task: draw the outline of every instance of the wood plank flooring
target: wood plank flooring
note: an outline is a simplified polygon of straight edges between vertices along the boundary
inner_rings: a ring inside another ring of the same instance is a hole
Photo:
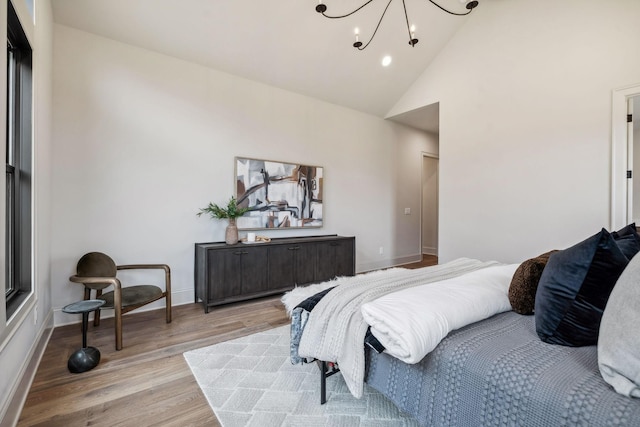
[[[289,320],[280,301],[279,296],[213,308],[210,313],[205,314],[201,304],[190,304],[173,307],[173,323],[165,324],[163,309],[125,315],[123,319],[123,350],[115,352],[113,318],[103,319],[99,328],[94,328],[91,321],[87,337],[88,345],[98,347],[101,353],[101,363],[93,370],[80,374],[70,374],[67,369],[67,357],[81,345],[81,332],[79,324],[55,328],[45,351],[21,414],[18,426],[135,426],[220,426],[203,395],[182,355],[186,351],[210,345],[287,324]],[[438,263],[436,257],[425,256],[422,262],[403,266],[409,268],[416,268]]]
[[[438,257],[434,255],[426,255],[426,254],[422,256],[422,261],[414,263],[403,265],[399,267],[401,267],[413,269],[419,268],[436,265],[438,264]]]
[[[81,331],[78,325],[63,326],[55,329],[40,364],[19,421],[18,426],[204,426],[219,426],[182,355],[183,352],[276,327],[289,322],[278,296],[249,302],[217,307],[206,315],[200,303],[173,307],[173,322],[166,325],[163,309],[123,316],[124,349],[115,351],[113,319],[104,319],[98,328],[90,326],[87,338],[88,344],[99,348],[102,356],[100,364],[94,370],[80,374],[69,374],[66,364],[68,356],[81,345]]]

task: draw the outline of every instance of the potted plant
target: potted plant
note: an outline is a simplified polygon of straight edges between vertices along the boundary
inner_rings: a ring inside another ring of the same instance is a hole
[[[200,216],[205,213],[210,215],[212,219],[228,219],[228,225],[226,229],[225,240],[226,244],[236,244],[238,241],[238,232],[236,224],[236,218],[240,217],[246,213],[249,209],[240,207],[238,206],[236,198],[232,196],[225,207],[222,207],[216,204],[210,202],[208,206],[200,209],[200,212],[196,215]]]

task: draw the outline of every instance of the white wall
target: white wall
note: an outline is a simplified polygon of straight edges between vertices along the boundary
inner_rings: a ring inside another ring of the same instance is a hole
[[[234,155],[321,165],[325,168],[325,226],[321,229],[264,232],[272,237],[333,233],[356,236],[358,272],[419,258],[420,250],[417,216],[400,215],[405,206],[419,212],[420,188],[420,151],[438,151],[426,134],[392,122],[237,77],[56,24],[54,31],[54,107],[52,285],[57,324],[78,320],[58,312],[61,307],[82,297],[82,289],[68,281],[81,254],[95,250],[110,254],[118,263],[165,262],[172,266],[174,302],[193,302],[193,243],[224,240],[225,223],[196,217],[199,208],[211,201],[222,204],[233,194]]]
[[[535,5],[525,0],[497,1],[482,3],[437,58],[389,113],[389,117],[436,102],[440,104],[440,216],[439,249],[442,262],[460,256],[516,262],[554,248],[567,247],[609,225],[611,145],[611,94],[613,89],[640,82],[640,52],[635,44],[640,38],[640,2],[633,0],[600,1],[596,0],[538,0]]]
[[[0,389],[0,425],[12,425],[17,419],[31,379],[35,372],[29,363],[33,357],[36,362],[53,326],[53,313],[51,309],[50,266],[51,200],[51,128],[52,76],[52,14],[49,0],[39,0],[35,3],[35,22],[28,9],[34,4],[18,0],[13,3],[33,50],[33,78],[34,92],[33,115],[34,123],[33,132],[34,162],[32,187],[33,193],[33,237],[34,241],[33,266],[33,294],[14,315],[5,323],[4,292],[0,297]],[[0,20],[1,36],[6,39],[6,19],[7,1],[1,1],[0,7],[2,11]],[[0,117],[6,117],[6,85],[1,85]],[[4,239],[4,227],[1,227],[3,239],[0,243],[1,277],[4,277],[5,244]],[[6,74],[6,55],[2,55],[0,76],[3,82]],[[2,221],[4,225],[4,203],[2,203]],[[0,199],[4,201],[4,184]],[[2,120],[2,135],[6,121]]]

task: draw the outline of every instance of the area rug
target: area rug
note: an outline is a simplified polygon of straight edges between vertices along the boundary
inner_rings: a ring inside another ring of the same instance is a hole
[[[319,371],[316,364],[292,365],[289,359],[289,325],[278,328],[184,353],[185,358],[216,416],[223,427],[257,426],[262,427],[279,426],[312,427],[318,426],[373,427],[417,427],[415,420],[398,410],[396,406],[381,394],[365,384],[365,393],[361,399],[354,398],[349,392],[340,373],[327,378],[327,404],[320,405]]]

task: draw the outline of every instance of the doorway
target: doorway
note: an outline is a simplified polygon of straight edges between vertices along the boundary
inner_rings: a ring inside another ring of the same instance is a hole
[[[619,229],[639,218],[640,212],[640,134],[636,130],[640,125],[634,122],[640,121],[640,84],[614,90],[612,94],[612,141],[611,216],[611,230]],[[631,116],[632,120],[628,121],[628,114],[632,113],[635,108],[637,117]]]
[[[628,112],[631,116],[631,120],[628,124],[627,135],[628,139],[627,144],[629,152],[628,154],[632,179],[630,179],[628,193],[629,193],[628,204],[628,212],[627,223],[635,222],[640,225],[640,96],[634,96],[628,100]]]
[[[422,189],[421,212],[421,241],[422,255],[438,255],[438,222],[439,202],[438,198],[439,160],[437,156],[427,153],[422,153]]]

